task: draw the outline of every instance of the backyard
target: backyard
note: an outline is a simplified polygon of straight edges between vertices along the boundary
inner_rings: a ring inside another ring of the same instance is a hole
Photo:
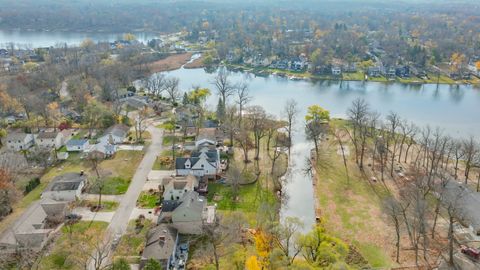
[[[43,270],[77,270],[84,269],[85,265],[89,258],[89,254],[94,251],[100,237],[105,231],[108,225],[106,222],[82,222],[84,221],[71,225],[65,225],[61,230],[57,238],[50,246],[46,248],[45,253],[39,257],[38,269]]]

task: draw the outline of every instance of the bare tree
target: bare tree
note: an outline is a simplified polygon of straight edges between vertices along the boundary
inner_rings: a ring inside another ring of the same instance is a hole
[[[227,172],[227,177],[228,181],[231,186],[232,190],[232,200],[234,203],[237,202],[238,193],[239,193],[240,186],[244,181],[243,173],[242,172],[238,167],[234,166],[230,166]]]
[[[237,117],[237,107],[232,105],[233,106],[227,106],[225,114],[225,123],[223,123],[222,127],[227,134],[228,134],[230,141],[230,146],[233,146],[236,132],[239,130],[236,119]]]
[[[254,136],[255,160],[259,159],[261,139],[266,135],[266,128],[267,116],[264,109],[260,106],[252,106],[247,109],[248,111],[248,121],[250,122],[250,126]]]
[[[298,105],[298,103],[293,99],[288,99],[284,107],[283,113],[285,116],[287,120],[287,126],[288,140],[289,144],[288,144],[290,152],[290,149],[292,144],[292,140],[293,126],[297,116],[299,112]]]
[[[297,239],[300,229],[302,229],[303,225],[302,221],[295,217],[286,217],[284,221],[279,225],[275,227],[272,234],[274,242],[280,249],[285,257],[288,258],[288,265],[292,264],[297,256],[301,251],[300,245],[297,245]]]
[[[223,103],[223,108],[226,108],[227,99],[234,94],[235,90],[235,89],[232,85],[229,80],[229,74],[227,70],[225,69],[219,69],[218,73],[217,74],[214,79],[213,83]]]
[[[399,140],[398,135],[398,128],[399,128],[401,124],[401,120],[399,116],[395,113],[391,112],[386,118],[388,127],[389,129],[389,138],[386,143],[391,142],[389,141],[393,142],[393,148],[391,149],[390,164],[390,173],[391,177],[393,177],[394,165],[397,149],[398,144]]]
[[[367,134],[366,131],[369,112],[369,106],[364,99],[357,99],[352,102],[352,106],[348,109],[347,114],[350,121],[352,125],[352,129],[349,133],[354,147],[355,153],[356,163],[358,164],[359,168],[363,170],[363,159],[365,151]]]
[[[160,97],[162,92],[165,90],[165,87],[168,81],[167,80],[163,74],[159,73],[156,73],[146,79],[145,81],[145,85],[148,90],[149,90],[151,94],[157,97]]]
[[[165,90],[170,101],[172,105],[176,105],[181,96],[181,93],[179,87],[179,79],[177,78],[170,78],[166,80],[165,85]]]
[[[463,141],[463,149],[465,165],[465,184],[469,183],[468,182],[469,175],[472,168],[473,167],[475,167],[475,163],[474,163],[480,153],[480,149],[478,144],[475,140],[473,136],[470,136],[469,138]]]
[[[135,131],[136,141],[139,142],[143,142],[143,134],[146,130],[148,126],[147,126],[146,122],[150,114],[150,111],[148,107],[144,107],[138,111],[138,113],[135,119]]]
[[[249,94],[249,89],[247,84],[245,83],[240,83],[235,86],[236,94],[236,103],[238,106],[239,120],[239,124],[240,128],[242,126],[243,110],[248,103],[252,100],[252,98]]]
[[[400,253],[401,230],[402,216],[402,208],[398,201],[393,197],[389,197],[384,200],[383,205],[384,211],[388,216],[391,220],[395,227],[396,235],[396,240],[395,244],[396,248],[396,262],[399,263]]]
[[[244,162],[246,163],[250,162],[248,153],[254,146],[251,140],[250,135],[248,130],[242,129],[235,133],[235,139],[242,150],[244,154]]]

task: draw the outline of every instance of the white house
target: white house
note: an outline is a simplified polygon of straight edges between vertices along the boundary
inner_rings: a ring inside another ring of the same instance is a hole
[[[98,139],[101,143],[102,142],[113,144],[120,144],[124,142],[129,130],[129,127],[125,125],[121,124],[117,124],[115,125],[110,127],[104,132],[103,136]]]
[[[214,178],[217,173],[217,168],[205,158],[197,157],[193,157],[189,158],[176,158],[176,176],[183,176],[192,175],[201,177],[206,176],[209,178]]]
[[[340,67],[336,66],[334,66],[331,71],[333,76],[340,76],[342,73],[342,71]]]
[[[42,199],[51,199],[57,201],[74,201],[80,198],[83,189],[86,184],[87,178],[85,174],[81,173],[68,173],[61,175],[54,178],[41,195]]]
[[[8,149],[16,151],[20,151],[26,149],[28,149],[34,145],[34,137],[32,134],[24,133],[12,133],[8,134],[5,140],[4,139],[5,144]]]
[[[53,148],[57,149],[61,148],[64,144],[63,135],[61,132],[41,132],[36,136],[36,140],[35,141],[38,146],[44,148]]]
[[[72,152],[83,152],[89,149],[90,147],[89,141],[85,139],[70,139],[66,144],[67,151]]]
[[[164,186],[163,200],[179,200],[183,198],[188,192],[193,191],[198,187],[198,181],[196,177],[192,175],[189,175],[185,177],[180,177],[168,178],[163,180]]]

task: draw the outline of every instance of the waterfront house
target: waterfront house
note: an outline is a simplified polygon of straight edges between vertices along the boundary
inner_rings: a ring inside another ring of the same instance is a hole
[[[368,76],[373,77],[380,77],[381,75],[381,69],[379,67],[375,66],[376,67],[369,67],[367,71]]]
[[[335,76],[340,76],[342,73],[342,69],[338,66],[333,66],[331,70],[332,75]]]

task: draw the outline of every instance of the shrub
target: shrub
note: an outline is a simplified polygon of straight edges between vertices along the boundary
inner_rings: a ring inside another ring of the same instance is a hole
[[[36,177],[30,180],[25,188],[24,194],[27,194],[37,187],[40,183],[40,178]]]

